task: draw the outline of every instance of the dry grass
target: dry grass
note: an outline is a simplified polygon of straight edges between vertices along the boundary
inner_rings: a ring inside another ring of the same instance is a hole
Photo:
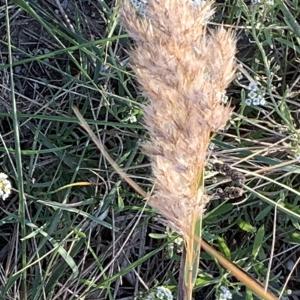
[[[211,133],[223,128],[230,116],[231,108],[221,102],[226,88],[233,78],[234,68],[235,41],[231,33],[221,28],[213,31],[207,29],[207,22],[213,13],[210,1],[197,7],[186,1],[156,1],[150,2],[147,11],[147,17],[143,18],[138,16],[128,0],[124,6],[123,15],[124,24],[129,33],[136,41],[136,48],[131,52],[132,65],[144,92],[149,99],[149,103],[145,108],[145,124],[150,136],[149,141],[144,148],[151,158],[153,171],[155,179],[155,193],[149,203],[163,215],[174,229],[186,236],[190,233],[189,221],[196,210],[198,215],[202,215],[208,198],[199,195],[199,185],[205,164],[207,148],[210,141]]]
[[[209,198],[204,192],[204,180],[203,176],[209,143],[212,133],[222,129],[230,118],[231,108],[227,105],[223,105],[222,100],[225,90],[233,78],[234,70],[235,40],[231,32],[226,31],[222,28],[215,30],[207,30],[207,23],[213,13],[212,2],[208,1],[196,6],[191,2],[180,0],[164,1],[156,0],[149,3],[144,17],[139,16],[128,0],[124,3],[122,14],[125,26],[130,34],[136,41],[136,46],[131,55],[132,65],[144,92],[150,102],[145,108],[145,124],[150,136],[148,143],[143,147],[151,158],[152,168],[155,180],[155,188],[154,195],[149,199],[149,204],[163,216],[170,226],[184,237],[186,245],[185,274],[184,278],[187,290],[185,299],[192,299],[192,287],[196,279],[199,260],[199,240],[201,235],[202,217]]]

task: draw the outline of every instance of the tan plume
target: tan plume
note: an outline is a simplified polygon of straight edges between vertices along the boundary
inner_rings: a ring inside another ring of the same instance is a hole
[[[222,104],[222,98],[226,88],[233,78],[234,70],[235,40],[231,32],[226,31],[222,28],[214,30],[207,28],[207,23],[213,12],[212,3],[207,1],[197,6],[188,0],[151,0],[147,7],[146,16],[140,16],[128,0],[124,2],[122,13],[123,23],[130,35],[136,42],[136,46],[131,52],[132,65],[142,89],[149,100],[149,104],[145,108],[145,124],[150,136],[148,143],[144,147],[151,158],[153,172],[155,179],[155,193],[148,203],[160,212],[174,229],[185,236],[190,234],[190,221],[193,213],[202,214],[208,198],[199,191],[199,179],[202,175],[211,133],[222,128],[229,119],[231,111],[230,107]]]
[[[184,237],[186,251],[183,274],[183,299],[192,299],[193,286],[197,277],[200,252],[199,243],[201,238],[202,220],[202,215],[209,200],[204,191],[204,170],[207,151],[212,133],[222,128],[230,118],[231,108],[227,105],[223,105],[222,100],[226,88],[233,78],[234,70],[235,40],[231,32],[225,31],[222,27],[214,30],[207,28],[207,23],[213,12],[211,1],[204,1],[199,5],[195,5],[191,0],[150,0],[143,17],[137,13],[128,0],[124,4],[122,12],[123,23],[131,36],[136,42],[136,46],[131,52],[132,66],[145,94],[149,98],[149,103],[145,108],[145,124],[150,136],[144,148],[150,157],[155,181],[155,191],[149,202],[165,219],[169,225]]]

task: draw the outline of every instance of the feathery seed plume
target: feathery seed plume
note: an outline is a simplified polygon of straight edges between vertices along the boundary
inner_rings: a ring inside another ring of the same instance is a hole
[[[130,35],[136,42],[136,47],[131,53],[132,65],[143,90],[151,102],[145,108],[145,123],[150,135],[150,140],[145,146],[147,153],[151,156],[153,172],[156,182],[156,191],[149,203],[155,208],[168,220],[172,227],[184,235],[189,233],[187,221],[195,210],[201,214],[207,201],[198,195],[198,181],[204,167],[206,152],[210,139],[211,133],[220,129],[225,125],[230,116],[231,110],[229,106],[224,106],[221,100],[226,88],[233,78],[234,68],[235,41],[232,34],[222,28],[212,31],[207,28],[207,22],[213,13],[212,3],[207,1],[195,6],[191,0],[153,0],[148,2],[146,17],[139,16],[128,0],[124,2],[122,13],[123,23]]]
[[[200,232],[201,220],[208,198],[203,191],[203,172],[205,164],[207,150],[212,133],[224,127],[231,115],[231,108],[222,103],[222,98],[228,85],[232,81],[235,69],[234,57],[235,53],[235,40],[231,32],[225,31],[222,27],[213,30],[207,28],[207,23],[213,14],[212,1],[197,1],[197,6],[192,0],[151,0],[147,2],[146,11],[142,14],[138,13],[128,0],[124,0],[122,12],[123,23],[130,35],[136,42],[135,47],[131,52],[132,66],[143,91],[150,101],[146,107],[144,121],[150,137],[144,148],[151,159],[152,167],[155,180],[155,194],[149,199],[149,204],[156,209],[167,221],[172,228],[184,236],[186,245],[188,269],[197,263],[197,249],[200,243],[195,240],[195,235]],[[186,285],[191,285],[191,278],[186,281]],[[197,272],[191,269],[187,272]]]

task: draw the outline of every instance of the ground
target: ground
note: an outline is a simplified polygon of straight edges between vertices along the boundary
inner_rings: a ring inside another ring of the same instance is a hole
[[[0,6],[0,171],[7,174],[14,188],[8,200],[0,200],[0,299],[132,299],[139,296],[143,299],[157,286],[168,288],[175,298],[181,251],[180,239],[166,228],[163,221],[115,172],[79,124],[72,107],[77,107],[118,164],[147,191],[152,189],[152,181],[149,160],[141,150],[141,145],[148,136],[143,126],[143,105],[147,100],[142,95],[129,64],[128,53],[132,42],[122,28],[118,19],[119,1],[59,0],[28,1],[14,0],[7,4],[2,0]],[[239,197],[216,197],[209,206],[205,216],[203,237],[229,259],[268,287],[274,294],[281,294],[288,299],[300,299],[299,279],[300,229],[300,174],[300,145],[299,58],[300,48],[299,1],[259,1],[227,0],[216,3],[216,12],[211,27],[221,23],[235,31],[238,38],[238,66],[236,78],[228,90],[227,96],[235,110],[232,119],[224,131],[214,136],[210,151],[206,174],[207,192],[214,195],[219,187],[225,189],[232,179],[215,171],[211,166],[217,160],[230,166],[244,175],[243,195]],[[194,299],[220,299],[225,286],[235,299],[256,299],[253,294],[237,281],[210,256],[202,252]],[[9,64],[9,48],[12,52],[12,69]]]

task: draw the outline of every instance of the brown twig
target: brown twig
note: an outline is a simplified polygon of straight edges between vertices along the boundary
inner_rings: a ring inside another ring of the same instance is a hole
[[[247,286],[247,288],[254,292],[256,295],[262,299],[267,300],[278,300],[278,297],[269,292],[265,291],[264,287],[259,283],[248,275],[242,270],[231,262],[229,261],[220,253],[211,246],[204,240],[202,239],[200,243],[201,243],[201,248],[207,253],[216,259],[220,265],[221,265],[231,273],[234,277]]]

